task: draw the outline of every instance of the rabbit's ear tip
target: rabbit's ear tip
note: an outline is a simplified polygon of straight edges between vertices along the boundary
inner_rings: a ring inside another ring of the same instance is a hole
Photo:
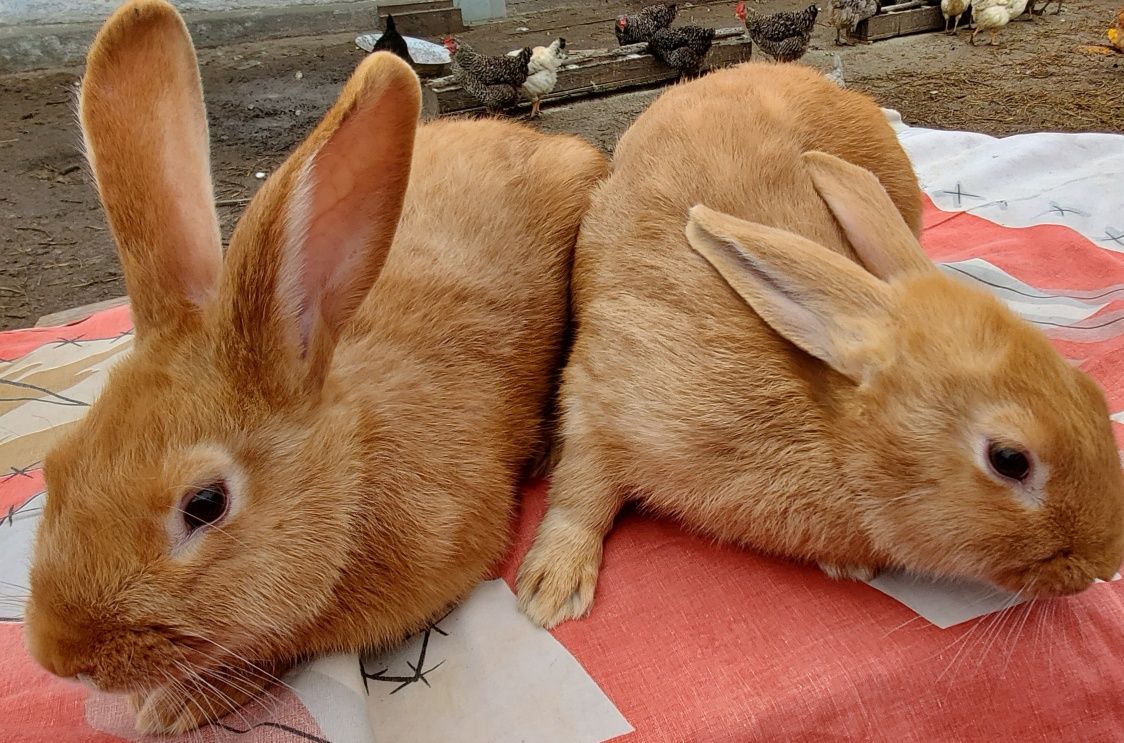
[[[834,165],[844,161],[837,157],[822,151],[814,150],[810,150],[801,154],[801,158],[806,165]]]
[[[181,19],[179,12],[173,5],[165,0],[132,0],[121,5],[110,18],[112,22],[120,24],[134,22],[172,21],[178,24]]]
[[[379,53],[367,56],[359,65],[352,77],[360,95],[365,95],[390,88],[399,88],[405,91],[417,89],[420,97],[420,85],[416,74],[410,65],[395,55],[388,53]]]
[[[408,71],[412,72],[410,65],[396,55],[388,52],[381,52],[368,55],[357,66],[357,71],[365,75]]]
[[[96,58],[106,55],[116,55],[121,49],[140,48],[151,46],[159,49],[170,44],[177,49],[180,38],[189,38],[184,21],[174,6],[164,0],[133,0],[122,5],[105,21],[90,49],[89,57]],[[164,35],[164,42],[143,42],[142,38],[151,38],[152,34]]]
[[[708,217],[714,214],[714,211],[702,204],[696,204],[688,209],[688,217],[690,221],[695,222],[700,220],[704,220]]]
[[[714,235],[730,227],[731,216],[715,210],[701,204],[696,204],[689,209],[687,226],[689,231],[698,230],[708,234]]]
[[[178,11],[172,3],[167,0],[132,0],[131,5],[136,9],[156,15],[179,15]]]

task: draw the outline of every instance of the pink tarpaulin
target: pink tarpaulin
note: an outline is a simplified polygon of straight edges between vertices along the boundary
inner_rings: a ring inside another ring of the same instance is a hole
[[[491,697],[492,729],[479,740],[754,741],[1124,741],[1124,581],[1107,582],[1069,599],[1018,606],[942,629],[904,604],[865,584],[829,580],[814,568],[712,544],[665,521],[630,512],[608,538],[595,606],[589,619],[564,624],[549,634],[525,625],[502,582],[489,585],[489,597],[469,599],[481,616],[512,623],[497,640],[457,639],[456,629],[480,634],[461,607],[434,631],[424,684],[405,684],[394,692],[355,657],[296,671],[271,703],[230,717],[194,740],[331,741],[438,740],[442,714],[453,731],[466,712],[455,701],[479,689],[440,687],[482,665],[479,686],[505,689]],[[947,272],[988,287],[1048,334],[1058,348],[1106,389],[1118,440],[1124,446],[1124,194],[1124,136],[1034,134],[1002,139],[897,126],[927,194],[923,245]],[[20,623],[29,549],[44,496],[40,459],[54,436],[83,414],[112,364],[130,345],[128,309],[120,307],[67,327],[0,333],[0,426],[0,558],[5,588],[0,661],[0,741],[112,741],[130,739],[129,716],[122,703],[50,677],[35,666],[22,647]],[[517,634],[521,663],[547,679],[545,688],[577,700],[536,715],[528,681],[506,685],[483,665]],[[509,584],[545,509],[546,483],[526,487],[515,545],[500,575]],[[598,720],[581,725],[583,710]]]

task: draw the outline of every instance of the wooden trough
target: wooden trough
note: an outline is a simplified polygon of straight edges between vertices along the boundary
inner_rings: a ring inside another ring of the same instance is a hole
[[[879,13],[859,24],[855,36],[859,40],[871,42],[906,35],[944,29],[944,19],[939,6],[925,4],[919,0],[912,0],[895,5],[884,5]]]
[[[552,92],[544,98],[545,103],[653,85],[675,80],[678,76],[675,71],[665,66],[645,51],[647,44],[634,44],[605,50],[573,50],[559,71],[557,84]],[[482,110],[480,104],[460,87],[451,76],[430,80],[423,88],[423,116],[427,118]],[[751,55],[751,44],[742,27],[717,30],[714,43],[703,65],[704,70],[732,65],[748,60]],[[529,101],[522,101],[518,107],[529,107]]]

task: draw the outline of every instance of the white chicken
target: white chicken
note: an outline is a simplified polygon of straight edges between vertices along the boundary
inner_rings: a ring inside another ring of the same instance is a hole
[[[551,92],[557,83],[557,74],[566,56],[565,46],[566,42],[564,38],[557,38],[547,47],[540,46],[533,49],[531,58],[528,64],[528,76],[522,87],[532,104],[531,118],[538,117],[542,98]]]
[[[842,58],[840,54],[836,53],[833,56],[833,68],[824,75],[841,88],[846,88],[844,76],[844,68]]]
[[[973,20],[976,26],[970,37],[970,43],[974,45],[976,35],[981,31],[988,31],[991,45],[997,45],[997,36],[1000,30],[1013,19],[1019,16],[1025,11],[1028,0],[972,0]]]
[[[956,34],[957,29],[961,18],[972,6],[972,0],[941,0],[940,5],[941,11],[945,21],[945,34]],[[950,19],[955,19],[951,31],[949,28],[949,23]]]

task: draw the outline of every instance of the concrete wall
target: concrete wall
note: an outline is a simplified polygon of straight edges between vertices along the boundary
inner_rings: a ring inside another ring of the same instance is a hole
[[[122,0],[0,0],[0,25],[39,23],[73,23],[103,21]],[[232,10],[256,8],[278,8],[287,6],[323,4],[324,0],[172,0],[182,12]],[[374,7],[373,0],[369,4]]]
[[[375,28],[375,6],[372,0],[175,0],[175,4],[182,10],[196,46],[211,47],[254,40],[347,32],[361,33]],[[89,44],[103,21],[121,0],[0,0],[0,73],[24,71],[81,64]]]
[[[210,47],[253,40],[346,32],[361,33],[375,30],[377,22],[376,0],[171,0],[184,14],[196,47]],[[0,0],[0,73],[15,72],[80,64],[90,42],[103,21],[123,0]],[[468,24],[506,16],[505,0],[455,0]]]
[[[454,6],[461,9],[464,22],[470,24],[506,17],[506,0],[454,0]]]
[[[0,25],[35,24],[47,23],[62,24],[103,21],[122,0],[0,0]],[[325,4],[326,0],[172,0],[182,12],[205,11],[223,11],[257,9],[278,9],[292,6]],[[473,23],[506,16],[505,0],[454,0],[454,6],[461,8],[466,23]],[[373,16],[377,0],[367,0]]]

